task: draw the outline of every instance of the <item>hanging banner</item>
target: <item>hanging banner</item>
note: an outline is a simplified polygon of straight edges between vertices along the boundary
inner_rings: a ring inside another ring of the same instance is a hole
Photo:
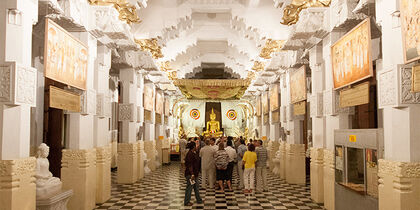
[[[46,77],[59,82],[84,90],[86,89],[87,68],[88,60],[88,48],[80,41],[57,24],[46,17],[45,31],[44,62],[44,73]]]
[[[400,0],[400,10],[401,24],[403,43],[403,50],[405,63],[413,62],[420,59],[420,29],[419,25],[420,15],[420,4],[418,0]]]
[[[59,88],[52,86],[50,86],[49,90],[49,107],[65,110],[75,112],[80,112],[81,110],[81,100],[80,96],[69,91],[63,90]]]
[[[373,71],[371,57],[371,33],[370,18],[367,18],[335,43],[331,47],[331,54],[332,68],[334,87],[336,89],[352,84],[367,78],[373,76]]]
[[[290,73],[290,91],[291,103],[296,103],[301,101],[306,100],[307,96],[306,91],[306,70],[305,66],[303,66],[298,69]]]
[[[345,90],[341,90],[339,93],[339,104],[340,108],[342,108],[360,105],[369,103],[369,82],[366,82],[351,88]]]

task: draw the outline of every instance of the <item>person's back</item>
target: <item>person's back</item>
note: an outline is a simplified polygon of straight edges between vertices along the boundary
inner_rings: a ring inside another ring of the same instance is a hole
[[[257,156],[256,152],[252,151],[246,151],[244,154],[243,159],[245,162],[245,169],[255,168],[255,163],[257,160]]]
[[[256,148],[257,159],[256,164],[257,167],[266,167],[267,165],[267,161],[268,157],[267,153],[267,149],[265,148],[261,145]]]
[[[216,167],[217,168],[219,169],[220,168],[226,169],[229,162],[229,157],[228,153],[224,150],[218,150],[214,155],[214,159]]]
[[[203,169],[207,169],[211,166],[214,166],[214,153],[216,152],[212,146],[208,145],[205,145],[200,151],[201,162],[202,164]]]

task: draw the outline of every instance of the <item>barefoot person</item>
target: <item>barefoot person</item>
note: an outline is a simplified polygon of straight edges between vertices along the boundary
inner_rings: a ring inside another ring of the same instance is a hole
[[[217,180],[221,191],[224,191],[224,187],[223,182],[227,180],[227,168],[229,161],[229,156],[224,147],[224,144],[220,142],[218,151],[214,154],[214,158],[216,166],[216,178]],[[228,187],[231,189],[231,186]]]
[[[190,202],[191,199],[192,189],[194,189],[194,193],[196,198],[196,202],[200,204],[201,203],[203,202],[200,196],[199,191],[199,187],[198,178],[200,167],[200,159],[198,154],[197,151],[196,143],[194,142],[189,142],[187,145],[187,149],[189,149],[185,159],[185,175],[187,183],[186,189],[185,192],[184,205],[186,206],[190,206],[194,205]]]
[[[252,193],[252,191],[254,188],[255,167],[255,163],[257,160],[257,155],[255,152],[255,147],[253,144],[249,144],[248,149],[248,151],[246,151],[243,157],[243,162],[245,167],[244,174],[244,180],[245,188],[244,193]]]

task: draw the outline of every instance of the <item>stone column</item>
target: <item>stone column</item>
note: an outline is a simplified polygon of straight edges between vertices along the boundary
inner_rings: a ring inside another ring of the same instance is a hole
[[[13,210],[28,209],[35,209],[36,205],[35,167],[36,163],[35,158],[29,157],[30,153],[30,108],[36,106],[37,70],[31,67],[32,31],[32,27],[38,20],[38,1],[10,0],[0,2],[0,117],[0,208]]]
[[[331,46],[345,33],[341,31],[333,31],[323,39],[323,50],[322,55],[324,60],[325,72],[324,77],[325,81],[325,89],[322,94],[323,104],[323,114],[325,117],[325,133],[323,134],[325,137],[324,152],[324,169],[323,173],[324,179],[324,205],[326,209],[330,210],[334,209],[334,191],[335,176],[333,156],[329,156],[334,153],[334,129],[347,129],[351,128],[351,115],[354,109],[346,108],[339,108],[339,96],[337,91],[333,90],[333,83],[331,61]],[[313,140],[319,142],[316,136]],[[333,161],[331,166],[329,161]]]
[[[287,142],[285,146],[285,178],[288,183],[297,184],[306,184],[305,155],[305,145],[301,143],[303,143],[303,130],[302,124],[303,116],[294,116],[293,109],[293,104],[291,104],[290,93],[290,86],[286,85],[286,87],[282,86],[282,94],[285,94],[286,113],[286,130],[289,132],[287,138]],[[283,75],[287,84],[289,84],[289,71],[287,74]]]
[[[71,33],[79,40],[87,45],[89,50],[86,90],[82,94],[82,109],[80,113],[72,113],[68,114],[67,123],[66,143],[65,148],[62,152],[62,158],[61,179],[63,183],[63,189],[73,189],[74,194],[70,199],[68,205],[68,209],[91,209],[95,207],[96,199],[96,154],[95,143],[94,120],[96,113],[96,100],[97,94],[94,88],[95,76],[95,61],[97,54],[97,39],[87,32],[81,32],[79,33]]]
[[[137,74],[133,68],[127,68],[123,69],[120,69],[120,78],[122,86],[122,99],[119,105],[119,119],[122,123],[122,129],[120,135],[121,143],[118,144],[118,172],[117,179],[118,183],[134,183],[138,178],[137,172],[138,163],[137,165],[138,156],[136,132],[136,125],[137,89]]]
[[[109,72],[111,65],[111,51],[105,45],[100,45],[97,49],[98,54],[95,65],[96,69],[94,76],[95,76],[95,80],[94,85],[97,92],[97,106],[96,115],[94,119],[94,138],[97,154],[97,170],[96,177],[97,181],[96,188],[96,203],[102,203],[108,200],[111,195],[111,148],[112,148],[110,140],[109,129],[109,120],[111,116],[111,106],[109,92]]]
[[[286,179],[286,143],[287,142],[283,141],[281,142],[280,143],[279,149],[280,151],[280,158],[279,165],[280,163],[279,172],[280,178],[284,180]]]
[[[138,145],[137,147],[138,151],[137,151],[138,156],[137,157],[138,165],[138,169],[137,176],[138,174],[138,179],[140,179],[144,178],[144,160],[143,156],[144,150],[144,141],[138,141]]]
[[[378,2],[377,7],[379,12],[377,21],[381,23],[382,27],[382,60],[377,61],[378,94],[378,105],[382,112],[384,135],[385,156],[379,162],[378,168],[379,184],[379,209],[388,210],[420,209],[420,155],[419,151],[420,145],[420,131],[419,127],[420,119],[420,93],[415,93],[411,92],[412,72],[412,67],[416,62],[412,62],[404,65],[404,54],[401,29],[400,17],[392,15],[400,12],[399,1],[395,0],[387,2]]]
[[[158,137],[156,137],[155,128],[155,111],[153,110],[149,112],[151,113],[151,121],[146,121],[145,119],[145,133],[144,150],[147,155],[147,165],[152,172],[156,169],[156,162],[155,164],[156,156],[156,143],[155,139]],[[144,84],[153,89],[153,94],[155,94],[156,90],[154,85],[151,83],[147,83],[149,84]],[[155,104],[155,101],[153,101],[153,104]]]
[[[319,44],[310,49],[310,59],[311,77],[311,81],[312,93],[309,99],[310,107],[310,115],[312,119],[312,139],[311,160],[310,166],[311,196],[312,200],[318,203],[324,203],[324,186],[323,179],[324,181],[323,166],[323,148],[325,145],[325,136],[324,132],[326,119],[323,115],[323,92],[325,83],[324,82],[324,66],[322,54],[322,44]]]

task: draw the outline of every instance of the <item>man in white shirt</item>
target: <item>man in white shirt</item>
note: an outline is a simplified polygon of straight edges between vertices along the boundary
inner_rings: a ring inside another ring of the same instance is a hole
[[[186,137],[184,134],[179,141],[179,146],[180,156],[181,164],[184,164],[185,163],[185,159],[186,153],[187,152],[186,149],[187,142]]]
[[[210,139],[205,141],[206,145],[202,148],[201,149],[199,154],[201,158],[202,179],[201,184],[203,189],[206,189],[206,181],[208,175],[209,188],[212,189],[214,188],[215,179],[215,175],[216,171],[214,159],[214,154],[216,151],[212,145],[211,147],[210,141],[211,143]],[[214,145],[214,140],[213,143]]]

